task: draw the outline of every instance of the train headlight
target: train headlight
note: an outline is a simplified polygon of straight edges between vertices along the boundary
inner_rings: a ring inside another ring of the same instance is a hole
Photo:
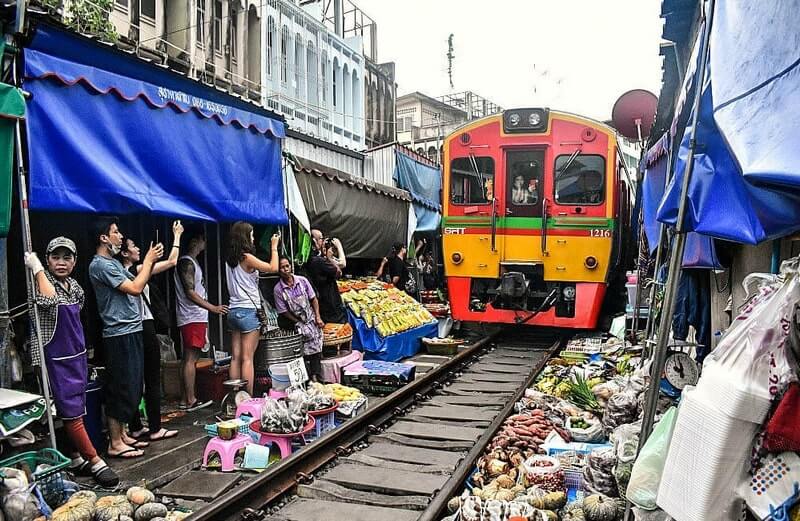
[[[588,256],[585,260],[585,267],[592,270],[597,268],[598,264],[598,262],[596,258],[592,256]]]
[[[565,286],[562,291],[562,294],[565,300],[574,300],[576,295],[576,288],[573,286]]]
[[[512,113],[509,117],[509,122],[511,126],[516,126],[520,123],[520,118],[519,114],[515,113]]]
[[[455,252],[451,255],[451,259],[453,263],[457,265],[461,263],[463,261],[463,257],[461,253],[459,252]]]
[[[541,122],[541,114],[538,112],[532,112],[528,117],[528,124],[533,127],[537,127]]]
[[[542,133],[547,131],[549,116],[549,110],[545,108],[521,108],[505,111],[503,114],[503,127],[504,131],[512,133]]]

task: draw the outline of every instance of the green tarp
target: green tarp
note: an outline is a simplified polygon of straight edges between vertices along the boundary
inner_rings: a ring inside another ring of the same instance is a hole
[[[10,222],[12,187],[12,171],[14,160],[15,125],[18,119],[23,118],[25,113],[25,104],[24,99],[18,88],[0,82],[0,237],[7,237],[9,229]]]

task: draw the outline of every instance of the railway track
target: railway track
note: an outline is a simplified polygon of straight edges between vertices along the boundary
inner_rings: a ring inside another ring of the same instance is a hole
[[[459,493],[474,464],[516,402],[563,340],[557,331],[525,330],[513,329],[486,336],[468,347],[450,360],[392,394],[383,401],[263,473],[215,500],[191,516],[192,521],[373,521],[381,519],[403,521],[431,521],[444,516],[447,500]]]

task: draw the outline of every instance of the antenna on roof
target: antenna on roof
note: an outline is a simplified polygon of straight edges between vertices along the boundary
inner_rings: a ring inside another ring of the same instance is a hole
[[[450,88],[452,89],[454,88],[453,77],[453,62],[455,57],[454,52],[453,43],[454,35],[455,34],[451,33],[448,38],[448,51],[446,55],[448,62],[448,73]]]

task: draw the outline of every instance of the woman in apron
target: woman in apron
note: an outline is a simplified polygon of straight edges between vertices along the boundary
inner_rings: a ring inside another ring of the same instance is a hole
[[[304,355],[309,377],[315,381],[319,381],[321,377],[321,360],[323,337],[322,329],[325,325],[320,316],[318,302],[316,295],[310,283],[306,278],[293,273],[291,261],[285,257],[281,257],[279,264],[280,281],[275,286],[274,293],[276,309],[281,316],[294,324],[296,329],[304,337]]]
[[[37,255],[32,252],[25,253],[25,264],[33,272],[36,282],[36,290],[31,299],[38,308],[40,332],[50,387],[58,415],[62,418],[67,437],[72,447],[72,463],[70,468],[75,474],[93,477],[102,487],[114,487],[120,482],[118,476],[98,455],[89,437],[84,425],[88,364],[80,312],[84,302],[84,291],[74,279],[70,277],[75,265],[77,252],[73,241],[64,237],[58,237],[49,242],[46,251],[47,271],[42,265]],[[35,353],[39,353],[38,338],[34,334],[33,347]]]

